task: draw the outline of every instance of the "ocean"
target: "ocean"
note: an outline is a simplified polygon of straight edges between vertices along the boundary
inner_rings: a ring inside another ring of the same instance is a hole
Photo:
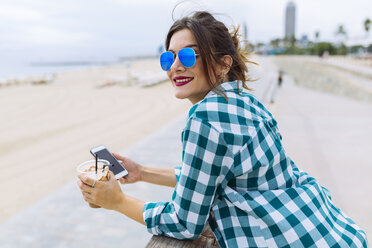
[[[52,74],[66,71],[70,71],[88,68],[107,65],[116,64],[113,62],[104,62],[106,63],[101,62],[97,63],[89,62],[70,62],[48,63],[39,63],[19,62],[21,61],[14,62],[4,61],[0,60],[0,83],[5,81],[9,79],[20,79],[25,78],[31,76],[47,76]]]
[[[95,67],[99,67],[112,65],[123,64],[130,64],[132,61],[140,59],[155,58],[155,55],[138,55],[140,56],[121,57],[113,59],[102,60],[93,61],[95,60],[87,61],[78,61],[74,60],[68,61],[44,62],[25,62],[17,59],[13,60],[8,60],[0,58],[0,83],[2,83],[9,79],[21,79],[26,78],[32,76],[48,76],[54,73],[84,69]]]

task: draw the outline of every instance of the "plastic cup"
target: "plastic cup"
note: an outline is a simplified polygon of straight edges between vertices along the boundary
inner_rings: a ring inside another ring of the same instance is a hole
[[[98,159],[97,162],[97,174],[95,168],[96,164],[96,160],[91,160],[81,163],[77,168],[77,173],[80,174],[85,175],[90,178],[97,181],[107,181],[108,179],[108,175],[109,167],[110,163],[106,160]],[[93,208],[99,208],[101,207],[94,204],[89,203],[89,206]]]

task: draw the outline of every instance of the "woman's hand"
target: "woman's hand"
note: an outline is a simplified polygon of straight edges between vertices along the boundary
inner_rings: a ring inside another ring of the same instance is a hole
[[[173,168],[160,168],[143,166],[130,159],[126,157],[120,156],[119,154],[113,153],[114,156],[120,161],[122,161],[123,165],[128,171],[128,175],[124,177],[119,179],[120,183],[125,184],[136,183],[134,182],[142,181],[155,184],[173,187],[175,186],[177,182],[174,170]]]
[[[120,186],[117,181],[113,173],[110,170],[108,176],[108,181],[97,181],[94,185],[94,179],[88,177],[82,174],[78,175],[78,184],[82,192],[85,201],[89,203],[97,205],[102,207],[106,209],[113,210],[117,211],[135,220],[144,225],[146,225],[143,219],[142,211],[144,207],[145,203],[132,197],[126,195],[122,193]]]
[[[116,210],[120,208],[123,202],[124,195],[113,173],[110,170],[108,176],[108,181],[98,181],[94,184],[94,179],[88,177],[81,174],[77,176],[79,177],[78,185],[81,191],[86,202],[100,206],[104,208],[112,210]],[[95,187],[92,187],[93,183]]]
[[[113,153],[114,157],[120,161],[122,161],[123,166],[127,169],[128,173],[128,175],[124,177],[119,179],[120,183],[123,184],[129,184],[134,183],[140,181],[142,181],[142,171],[143,167],[139,164],[132,160],[128,158],[115,153]]]

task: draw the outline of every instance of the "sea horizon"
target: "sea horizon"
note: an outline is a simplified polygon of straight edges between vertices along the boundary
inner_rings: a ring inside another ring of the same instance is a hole
[[[136,60],[152,58],[157,57],[154,55],[139,55],[137,56],[127,56],[119,57],[114,59],[98,60],[89,59],[85,60],[80,60],[72,59],[68,60],[64,59],[48,60],[49,61],[43,60],[44,61],[36,60],[27,60],[29,61],[15,60],[11,61],[7,60],[0,60],[0,68],[2,68],[0,71],[0,83],[4,83],[8,80],[19,79],[23,79],[28,77],[39,76],[48,76],[53,74],[58,73],[69,71],[73,71],[83,69],[107,66],[116,65],[125,63]]]

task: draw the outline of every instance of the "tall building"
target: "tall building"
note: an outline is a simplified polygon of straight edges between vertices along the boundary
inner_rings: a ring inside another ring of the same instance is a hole
[[[248,30],[246,22],[243,22],[242,28],[243,30],[242,29],[243,33],[243,39],[246,40],[248,39]]]
[[[248,38],[248,28],[246,22],[244,21],[242,25],[242,33],[243,39],[241,41],[241,45],[244,49],[248,49],[249,45]]]
[[[296,7],[293,1],[287,3],[285,14],[285,33],[284,37],[287,39],[292,39],[290,38],[295,37],[295,21]]]

